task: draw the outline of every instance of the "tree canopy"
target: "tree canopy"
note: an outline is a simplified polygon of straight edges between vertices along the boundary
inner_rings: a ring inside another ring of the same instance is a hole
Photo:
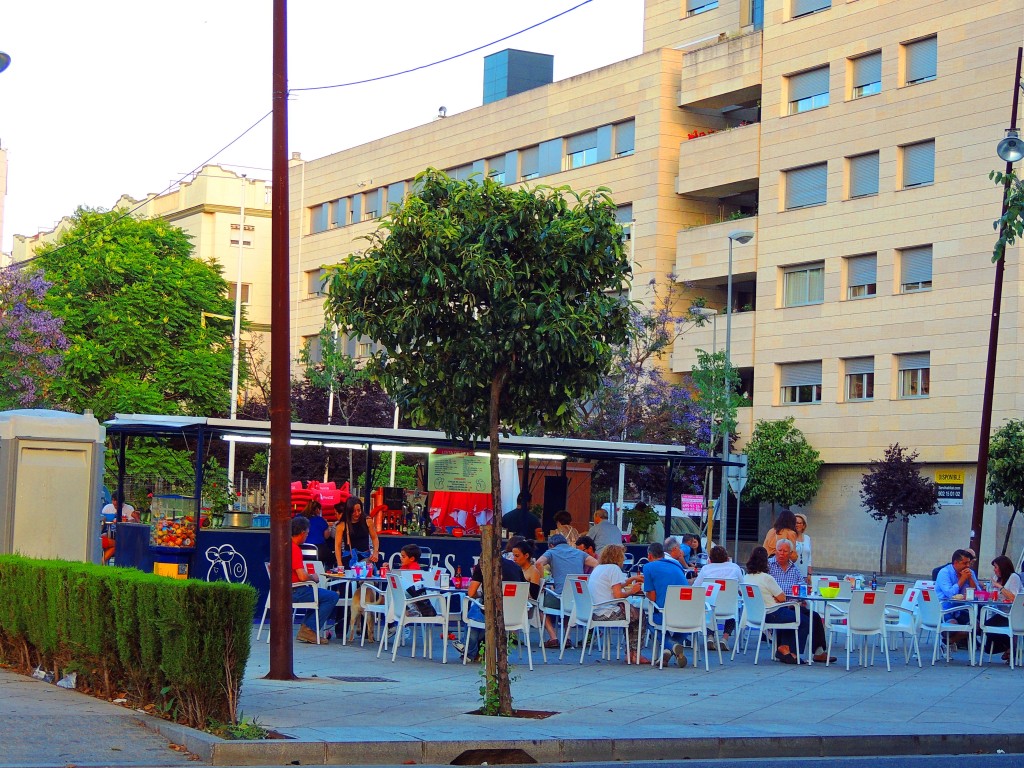
[[[1010,419],[994,432],[990,441],[987,475],[987,485],[986,502],[1002,504],[1011,508],[1013,513],[1007,527],[1002,549],[1002,555],[1006,553],[1010,535],[1015,517],[1024,507],[1024,420]]]
[[[917,464],[918,452],[910,451],[896,443],[887,448],[883,459],[870,461],[868,472],[862,476],[860,496],[862,503],[872,518],[887,522],[883,531],[879,570],[884,570],[882,566],[886,533],[890,524],[900,519],[906,520],[917,515],[933,515],[939,511],[937,485],[921,475]]]
[[[515,432],[529,429],[566,430],[577,416],[575,404],[596,390],[613,362],[615,348],[629,339],[629,306],[618,298],[630,275],[614,204],[605,189],[578,194],[567,188],[511,188],[489,178],[458,181],[433,168],[417,176],[412,193],[386,216],[363,255],[350,257],[330,272],[326,305],[332,320],[349,331],[377,341],[381,347],[366,368],[381,383],[415,424],[440,429],[455,437],[490,435],[495,527],[485,526],[481,565],[485,577],[486,651],[485,711],[512,713],[500,595],[498,536],[501,512],[497,454],[499,429]]]
[[[51,398],[54,381],[60,372],[67,341],[62,329],[63,322],[44,307],[44,299],[51,284],[44,279],[42,270],[24,270],[19,264],[0,269],[0,410],[15,408],[36,408],[56,405]]]
[[[54,243],[40,248],[37,261],[53,285],[46,296],[45,307],[62,320],[68,343],[62,376],[53,382],[52,397],[64,407],[77,412],[90,407],[101,420],[117,412],[213,415],[228,412],[231,377],[231,321],[212,319],[203,327],[203,313],[234,315],[219,265],[192,258],[192,247],[185,231],[160,219],[137,219],[120,210],[103,212],[80,208],[73,217],[71,227]],[[244,363],[239,381],[245,381]]]
[[[749,497],[772,505],[774,518],[776,503],[786,506],[807,504],[816,494],[821,484],[818,474],[822,464],[819,452],[810,445],[801,431],[794,426],[794,419],[790,417],[783,420],[758,420],[745,452],[748,457],[748,480],[745,490]]]

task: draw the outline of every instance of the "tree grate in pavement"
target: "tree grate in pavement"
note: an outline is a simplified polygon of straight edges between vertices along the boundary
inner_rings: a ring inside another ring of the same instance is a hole
[[[350,683],[394,683],[399,681],[382,677],[367,676],[365,677],[355,676],[332,676],[327,677],[343,682]]]

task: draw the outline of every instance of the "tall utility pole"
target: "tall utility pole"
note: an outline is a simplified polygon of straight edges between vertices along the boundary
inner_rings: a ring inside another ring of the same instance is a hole
[[[271,622],[269,679],[285,680],[294,678],[293,663],[290,558],[291,553],[290,526],[290,366],[289,281],[289,224],[287,86],[287,0],[273,0],[272,159],[271,326],[271,391],[270,406],[271,440],[269,469],[270,475],[269,493],[271,518],[270,543],[270,580]]]
[[[246,174],[241,174],[240,222],[239,227],[238,260],[235,285],[232,362],[232,377],[230,395],[230,419],[235,421],[237,414],[237,408],[239,377],[240,349],[240,328],[241,316],[245,218],[245,202],[247,187]],[[228,491],[235,493],[235,459],[236,443],[233,439],[229,442],[228,453]]]
[[[1002,246],[996,261],[991,319],[979,441],[979,447],[971,525],[970,547],[980,555],[980,547],[983,519],[986,480],[988,463],[995,380],[1002,293],[1005,265],[1005,246]],[[1021,86],[1023,48],[1018,48],[1013,90],[1010,130],[1016,130],[1018,105]],[[1006,159],[1001,218],[1007,214],[1007,195],[1010,185],[1010,175],[1013,170],[1013,160]],[[1005,225],[1000,225],[999,237],[1003,236]]]

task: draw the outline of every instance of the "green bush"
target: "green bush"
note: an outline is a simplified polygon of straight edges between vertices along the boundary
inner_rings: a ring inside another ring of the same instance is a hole
[[[236,723],[238,698],[250,648],[251,625],[258,594],[250,585],[170,579],[134,570],[60,561],[35,560],[19,556],[0,556],[0,655],[25,673],[38,666],[59,676],[75,670],[81,683],[109,698],[125,691],[136,705],[155,704],[158,710],[192,727],[204,727],[210,719]]]

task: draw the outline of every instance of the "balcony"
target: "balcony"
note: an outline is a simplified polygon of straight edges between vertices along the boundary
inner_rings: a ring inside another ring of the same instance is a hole
[[[698,198],[719,198],[758,189],[759,174],[760,122],[720,131],[681,142],[677,186],[677,194]]]
[[[710,321],[702,327],[693,327],[686,331],[675,343],[671,358],[672,371],[678,373],[689,373],[697,362],[697,348],[710,352],[716,349],[722,351],[725,345],[726,331],[726,318],[723,313],[714,321]],[[753,368],[754,331],[755,311],[732,313],[732,326],[730,355],[731,363],[734,368]]]
[[[760,99],[762,79],[761,59],[762,31],[758,31],[724,39],[685,53],[683,57],[679,103],[681,107],[697,109],[717,109]]]
[[[739,275],[752,275],[756,273],[758,216],[751,216],[682,230],[677,235],[677,252],[675,272],[679,280],[696,283],[724,283],[728,273],[728,234],[735,230],[750,230],[755,232],[755,240],[745,245],[733,246],[733,269],[734,283]]]

